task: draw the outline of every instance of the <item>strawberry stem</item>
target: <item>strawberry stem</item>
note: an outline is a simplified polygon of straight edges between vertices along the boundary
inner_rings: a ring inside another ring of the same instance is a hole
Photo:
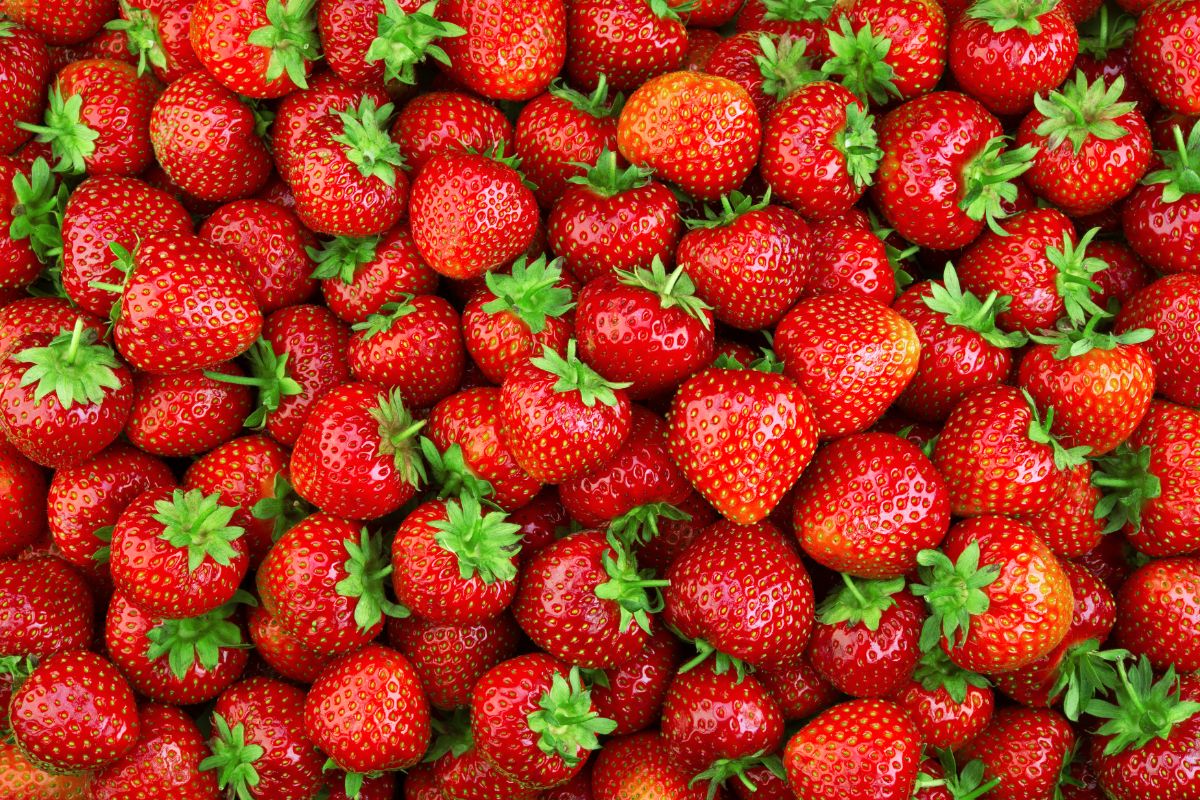
[[[582,167],[587,170],[585,174],[572,176],[568,182],[586,186],[598,195],[607,198],[648,184],[653,170],[646,167],[630,166],[622,170],[618,168],[618,159],[615,152],[605,149],[599,155],[594,165],[573,161],[574,166]]]
[[[380,395],[378,405],[369,412],[378,424],[377,431],[381,441],[379,455],[392,456],[395,467],[403,480],[415,487],[427,480],[425,468],[419,454],[420,444],[413,440],[426,423],[414,419],[403,403],[399,390],[394,390],[388,395]]]
[[[844,573],[841,575],[844,585],[830,594],[817,610],[818,620],[827,625],[845,623],[847,627],[862,625],[871,631],[877,630],[881,622],[882,613],[895,604],[894,595],[904,589],[905,581],[903,577],[887,580],[858,580]]]
[[[389,600],[385,594],[384,581],[392,572],[390,561],[383,553],[382,536],[371,534],[365,527],[361,529],[359,542],[349,539],[342,541],[348,556],[343,566],[348,576],[335,585],[336,593],[343,597],[356,599],[354,614],[355,623],[361,631],[366,632],[382,621],[383,617],[406,618],[411,612],[403,606]]]
[[[385,82],[395,80],[407,84],[416,84],[415,66],[429,57],[449,67],[449,57],[442,48],[434,43],[439,39],[463,36],[467,31],[457,25],[435,18],[437,0],[424,3],[415,12],[405,13],[396,0],[384,0],[384,12],[378,15],[377,36],[370,44],[366,54],[367,62],[383,61]]]
[[[660,307],[666,309],[676,307],[701,322],[706,329],[711,329],[712,325],[711,306],[695,295],[696,289],[693,282],[684,270],[682,265],[677,266],[671,273],[666,273],[662,260],[656,255],[653,259],[650,269],[638,268],[630,271],[616,270],[620,284],[644,288],[658,296]]]
[[[658,589],[669,584],[666,580],[654,580],[652,570],[639,570],[634,556],[615,536],[609,535],[608,540],[610,551],[603,554],[602,563],[609,580],[597,586],[593,592],[598,598],[616,602],[620,608],[619,630],[624,633],[635,621],[644,632],[651,633],[649,614],[662,611],[663,601]]]
[[[289,354],[276,354],[272,344],[259,337],[245,354],[251,372],[249,376],[233,375],[208,369],[203,373],[206,377],[219,382],[250,387],[258,389],[258,406],[247,418],[244,423],[246,428],[259,429],[265,426],[268,414],[277,411],[284,397],[299,395],[303,392],[302,386],[289,375],[288,365]]]
[[[129,5],[128,0],[120,0],[121,17],[106,23],[105,28],[110,30],[125,31],[127,52],[137,57],[137,75],[143,75],[150,64],[164,70],[167,66],[166,52],[158,30],[158,17],[152,10]]]
[[[839,81],[864,103],[873,102],[879,105],[886,104],[891,98],[901,96],[894,82],[895,70],[886,60],[891,46],[891,40],[887,37],[875,35],[869,22],[863,25],[858,31],[854,30],[848,18],[842,16],[839,20],[839,31],[828,30],[830,48],[833,54],[822,67],[822,71],[828,78]]]
[[[1114,120],[1136,109],[1136,103],[1120,101],[1126,84],[1124,77],[1119,75],[1107,86],[1104,78],[1099,78],[1089,85],[1083,71],[1077,71],[1074,81],[1065,83],[1062,89],[1050,92],[1046,99],[1039,95],[1034,96],[1035,109],[1046,118],[1034,131],[1039,135],[1048,137],[1048,150],[1058,149],[1065,141],[1070,141],[1074,153],[1078,154],[1089,137],[1109,141],[1118,139],[1130,133],[1127,129],[1117,124]]]
[[[239,604],[257,605],[257,601],[245,591],[239,590],[231,601],[210,612],[196,617],[178,620],[163,620],[145,635],[150,643],[145,656],[152,661],[166,656],[169,668],[176,678],[183,680],[197,664],[208,672],[218,667],[223,649],[246,649],[250,647],[243,639],[241,628],[230,619]]]
[[[993,290],[983,302],[970,292],[962,289],[954,267],[948,262],[944,271],[942,283],[930,282],[928,292],[921,299],[928,308],[944,316],[945,323],[977,332],[985,341],[994,346],[1007,349],[1022,346],[1026,340],[1025,335],[1019,332],[1006,333],[996,327],[996,316],[1008,308],[1012,298],[1007,295],[1001,296]]]
[[[1097,460],[1091,483],[1105,493],[1096,506],[1093,517],[1098,520],[1108,519],[1104,532],[1110,533],[1128,526],[1136,532],[1141,526],[1141,512],[1146,502],[1161,495],[1161,481],[1150,471],[1151,449],[1147,445],[1135,450],[1123,442],[1114,452]]]
[[[109,392],[121,388],[121,382],[115,371],[120,365],[110,347],[97,343],[97,336],[94,330],[84,328],[83,318],[79,318],[70,332],[65,330],[44,346],[28,348],[12,356],[12,361],[30,365],[24,372],[20,381],[22,387],[34,385],[34,400],[38,403],[52,392],[64,410],[78,404],[100,405]]]
[[[1176,202],[1186,195],[1200,194],[1200,121],[1192,127],[1185,142],[1182,127],[1178,124],[1172,125],[1172,132],[1176,146],[1175,150],[1157,151],[1166,167],[1149,175],[1142,182],[1148,185],[1163,184],[1162,202],[1169,204]]]
[[[394,107],[390,103],[378,108],[370,97],[363,97],[357,109],[335,112],[343,124],[343,133],[332,137],[334,141],[344,145],[346,158],[357,167],[362,177],[375,177],[390,187],[395,185],[397,168],[403,168],[405,164],[398,144],[389,136],[387,121]]]
[[[627,388],[631,382],[609,382],[576,357],[576,339],[570,339],[567,345],[567,353],[565,358],[548,346],[544,348],[542,357],[531,359],[533,365],[558,378],[553,389],[559,393],[578,392],[582,403],[590,409],[598,402],[611,407],[615,407],[619,404],[615,392]]]

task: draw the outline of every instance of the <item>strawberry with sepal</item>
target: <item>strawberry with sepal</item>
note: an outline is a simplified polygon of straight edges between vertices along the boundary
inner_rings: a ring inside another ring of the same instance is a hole
[[[434,720],[434,729],[437,735],[424,761],[432,762],[437,798],[456,800],[479,796],[503,797],[509,800],[531,800],[543,796],[540,792],[523,784],[502,772],[482,756],[473,743],[468,714],[460,710],[447,718]]]
[[[933,648],[923,654],[909,681],[902,685],[888,698],[905,709],[920,731],[923,740],[927,746],[943,749],[959,749],[973,740],[986,728],[992,717],[995,705],[994,694],[987,679],[976,673],[963,669],[952,662],[940,648]]]
[[[831,15],[827,23],[828,49],[833,55],[822,67],[827,75],[849,87],[864,103],[869,97],[877,103],[886,103],[890,94],[906,100],[932,91],[940,81],[946,66],[947,28],[953,17],[935,0],[907,0],[897,3],[886,0],[855,0],[840,6],[841,15]]]
[[[314,8],[317,0],[197,0],[189,25],[189,36],[195,55],[207,71],[232,91],[250,98],[275,98],[307,86],[307,76],[319,55]]]
[[[134,380],[134,401],[125,429],[125,436],[140,449],[159,456],[191,456],[203,453],[231,440],[239,433],[243,420],[253,407],[250,389],[233,382],[245,374],[235,362],[222,362],[211,369],[172,373],[136,372]]]
[[[139,75],[149,70],[164,84],[168,84],[185,74],[202,67],[191,44],[189,36],[189,24],[195,4],[193,0],[123,0],[119,5],[120,16],[106,23],[105,28],[111,31],[121,31],[126,38],[126,49],[136,64]]]
[[[417,0],[323,0],[317,4],[317,22],[325,59],[333,71],[347,83],[363,86],[395,81],[404,84],[416,84],[415,67],[430,59],[446,64],[449,58],[437,43],[441,39],[465,35],[465,29],[437,18],[437,2]]]
[[[38,157],[27,170],[11,158],[0,156],[0,255],[3,259],[0,275],[0,288],[23,288],[35,281],[45,264],[52,263],[61,251],[62,245],[60,217],[68,198],[68,186],[58,181],[44,158]]]
[[[635,90],[649,79],[684,67],[689,41],[689,33],[681,17],[685,4],[662,0],[581,0],[571,3],[567,15],[567,33],[570,56],[565,64],[571,83],[587,91],[597,89],[602,75],[614,89],[627,92]]]
[[[836,29],[838,20],[844,13],[844,9],[829,0],[748,0],[742,7],[734,21],[735,29],[739,32],[764,32],[781,38],[787,37],[795,41],[805,41],[805,50],[815,57],[829,57],[827,29]]]
[[[270,121],[270,133],[276,169],[284,181],[291,181],[296,158],[304,154],[297,144],[312,124],[325,117],[358,109],[364,100],[371,100],[377,109],[388,103],[390,98],[379,84],[354,85],[341,79],[333,72],[320,72],[312,77],[309,87],[293,92],[280,100],[275,107],[274,119]]]
[[[511,151],[515,135],[513,125],[499,108],[482,98],[460,91],[432,91],[421,93],[407,102],[399,111],[391,129],[391,136],[400,146],[403,156],[415,175],[421,171],[431,157],[447,152],[473,150],[482,153],[503,144],[506,151]]]
[[[1122,208],[1122,229],[1129,245],[1148,265],[1164,273],[1192,272],[1200,254],[1200,237],[1196,233],[1200,218],[1200,181],[1197,171],[1200,166],[1200,121],[1192,127],[1186,139],[1181,125],[1172,126],[1175,148],[1158,151],[1164,167],[1147,175],[1141,186],[1134,190]]]
[[[383,235],[359,238],[337,237],[322,243],[321,247],[307,251],[317,264],[312,277],[320,279],[322,295],[328,308],[340,319],[350,324],[364,322],[371,314],[380,313],[386,303],[403,301],[405,295],[433,294],[439,285],[438,275],[423,260],[417,249],[408,225],[402,222]]]
[[[437,18],[466,30],[462,36],[445,39],[441,45],[449,61],[441,66],[449,77],[482,96],[497,100],[525,101],[546,90],[553,79],[563,68],[567,47],[565,4],[556,0],[441,0]]]

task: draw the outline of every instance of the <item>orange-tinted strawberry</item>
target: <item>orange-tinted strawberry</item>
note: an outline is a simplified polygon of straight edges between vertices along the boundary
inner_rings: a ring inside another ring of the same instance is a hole
[[[668,798],[672,800],[706,800],[709,787],[701,782],[693,782],[692,777],[672,759],[664,739],[659,732],[644,732],[614,739],[607,743],[597,756],[593,770],[593,789],[595,800],[621,800],[625,798],[642,796]],[[721,789],[711,797],[722,800],[726,797]]]
[[[0,561],[0,586],[2,590],[0,608],[0,657],[48,657],[54,653],[85,648],[92,644],[94,612],[92,594],[82,575],[63,560],[52,556],[38,556],[29,559]]]

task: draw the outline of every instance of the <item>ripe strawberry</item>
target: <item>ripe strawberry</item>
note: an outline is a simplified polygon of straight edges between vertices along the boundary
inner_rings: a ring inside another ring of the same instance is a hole
[[[83,798],[91,776],[88,772],[63,775],[49,773],[32,764],[14,744],[0,742],[0,796],[33,800],[57,800]]]
[[[461,625],[429,622],[418,617],[390,618],[387,623],[387,637],[390,645],[404,654],[416,671],[432,707],[443,711],[466,707],[470,702],[472,689],[480,677],[494,666],[515,655],[519,644],[520,631],[510,614],[501,614],[485,621]]]
[[[289,94],[279,102],[271,128],[271,137],[275,163],[280,176],[286,181],[292,180],[295,160],[304,153],[297,144],[314,122],[341,112],[352,113],[366,100],[371,100],[377,109],[390,101],[380,84],[354,85],[342,80],[334,72],[322,72],[312,77],[309,87]]]
[[[387,303],[402,301],[406,295],[433,294],[438,287],[438,275],[424,263],[417,249],[407,224],[401,223],[380,237],[372,236],[359,239],[338,237],[325,243],[321,249],[308,252],[318,263],[312,277],[321,279],[322,294],[329,309],[341,319],[350,324],[364,322],[372,314],[379,313]]]
[[[927,746],[945,749],[959,749],[975,739],[988,725],[992,717],[995,704],[994,695],[986,678],[963,669],[952,663],[941,649],[935,648],[924,653],[911,679],[893,693],[889,699],[905,709],[921,733],[922,739]]]
[[[115,16],[116,4],[113,0],[90,0],[77,4],[68,4],[62,0],[6,0],[3,7],[5,15],[14,21],[30,29],[50,45],[68,45],[81,43],[100,32],[105,22]]]
[[[939,644],[957,666],[987,674],[1011,671],[1043,657],[1061,642],[1072,621],[1073,599],[1069,580],[1053,553],[1025,524],[998,517],[978,517],[953,526],[940,550],[926,550],[919,556],[924,584],[912,586],[913,593],[925,598],[931,612],[920,637],[923,650]]]
[[[878,143],[884,154],[872,190],[873,200],[889,224],[900,236],[918,246],[952,251],[971,243],[986,226],[992,227],[1006,214],[1004,205],[1017,199],[1018,189],[1012,180],[1029,169],[1032,147],[1005,151],[1000,123],[977,101],[959,92],[939,91],[915,98],[890,111],[878,125]]]
[[[0,84],[4,89],[4,99],[0,111],[0,154],[10,154],[30,138],[31,133],[23,124],[31,124],[41,119],[46,87],[51,76],[48,50],[40,37],[27,28],[6,20],[0,27],[0,53],[3,66],[0,70]]]
[[[825,0],[747,0],[735,18],[735,29],[739,32],[763,32],[780,38],[787,37],[793,40],[804,40],[806,52],[815,59],[823,61],[830,56],[828,30],[835,30],[839,19],[845,14],[844,9]]]
[[[1197,81],[1196,69],[1200,63],[1194,50],[1196,42],[1196,29],[1200,21],[1200,5],[1194,0],[1170,0],[1166,2],[1147,4],[1140,14],[1130,47],[1130,63],[1139,82],[1167,109],[1184,115],[1194,115],[1200,112],[1200,85]]]
[[[126,436],[138,448],[156,455],[171,456],[197,455],[233,439],[241,429],[242,421],[252,408],[252,399],[250,390],[234,382],[244,380],[242,370],[232,362],[224,362],[210,370],[168,374],[139,373],[135,378],[133,406],[126,424]]]
[[[312,12],[316,0],[197,0],[190,22],[189,37],[195,54],[206,70],[222,84],[238,94],[253,98],[275,98],[307,86],[306,77],[319,54],[316,21]]]
[[[1188,557],[1158,559],[1137,569],[1122,585],[1117,597],[1117,622],[1114,632],[1114,642],[1139,657],[1145,657],[1156,670],[1164,670],[1172,666],[1186,674],[1200,669],[1200,638],[1195,635],[1194,621],[1200,610],[1200,560]]]
[[[115,667],[99,655],[81,650],[60,653],[41,661],[13,696],[9,708],[10,721],[17,746],[33,765],[54,772],[73,772],[105,767],[130,752],[136,746],[140,727],[134,695]]]
[[[259,605],[251,610],[248,623],[248,631],[256,652],[265,663],[286,679],[305,684],[311,684],[334,658],[318,653],[302,644],[293,634],[284,628],[263,606]]]
[[[47,509],[54,510],[56,501],[47,497],[47,487],[45,475],[39,467],[20,454],[4,437],[0,437],[0,489],[9,500],[0,507],[0,558],[13,558],[38,541],[47,528]]]
[[[0,360],[0,430],[22,455],[40,465],[55,468],[74,466],[92,458],[115,440],[128,420],[133,402],[132,377],[129,368],[120,363],[109,346],[97,342],[95,332],[85,329],[83,319],[77,319],[73,329],[57,335],[33,334],[17,340],[5,359]]]
[[[786,744],[783,760],[789,781],[796,796],[814,800],[839,800],[846,797],[872,797],[878,800],[907,800],[912,796],[917,776],[921,740],[918,730],[902,708],[886,700],[860,699],[838,704],[823,712],[798,731]]]
[[[633,165],[651,168],[684,191],[702,201],[712,201],[737,189],[749,173],[758,155],[761,138],[761,124],[750,97],[743,88],[729,79],[686,72],[673,72],[648,80],[628,98],[618,121],[617,141],[620,152]]]
[[[384,593],[384,581],[390,572],[379,537],[360,530],[355,523],[319,512],[307,518],[288,531],[273,547],[257,572],[256,579],[260,598],[266,611],[304,646],[323,655],[344,655],[374,640],[382,630],[384,615],[400,615],[404,611],[388,601]]]
[[[1200,123],[1196,123],[1185,141],[1181,126],[1172,126],[1176,150],[1159,150],[1165,168],[1151,173],[1144,179],[1144,185],[1136,188],[1124,204],[1122,212],[1122,228],[1129,245],[1146,263],[1164,273],[1192,272],[1200,251],[1200,238],[1195,233],[1200,220],[1200,193],[1191,178],[1200,162]]]
[[[592,786],[595,800],[622,800],[635,797],[658,798],[665,800],[722,800],[728,797],[720,790],[709,796],[709,786],[696,781],[671,758],[664,738],[657,732],[644,732],[614,739],[606,743],[598,755],[594,764]]]
[[[442,41],[442,47],[449,61],[442,66],[450,78],[482,96],[498,100],[527,100],[546,90],[554,77],[561,71],[566,57],[566,15],[563,3],[558,0],[521,0],[507,3],[502,0],[443,0],[437,8],[439,20],[465,30],[464,35]]]
[[[547,788],[566,781],[582,769],[590,751],[598,748],[597,736],[611,732],[616,723],[599,716],[593,707],[588,690],[583,687],[578,668],[571,669],[544,653],[531,653],[510,659],[489,670],[475,686],[471,704],[471,732],[480,755],[502,773],[530,788]]]
[[[948,23],[954,19],[945,14],[937,0],[907,0],[897,3],[886,0],[854,0],[842,6],[842,16],[829,18],[828,48],[834,56],[822,67],[825,74],[834,76],[864,101],[869,97],[879,105],[887,101],[889,93],[905,100],[933,91],[945,71]]]
[[[563,258],[569,270],[582,282],[589,282],[612,271],[622,270],[630,272],[651,268],[655,257],[667,262],[671,260],[681,233],[678,200],[666,187],[649,179],[650,170],[632,166],[619,171],[617,154],[607,150],[598,156],[596,165],[582,177],[570,179],[562,197],[554,204],[547,222],[547,237],[554,252]]]
[[[305,698],[304,727],[307,738],[329,756],[338,767],[347,771],[345,785],[347,796],[355,797],[366,774],[404,769],[415,765],[425,753],[429,742],[431,725],[429,708],[417,674],[406,658],[398,652],[383,646],[370,644],[333,662],[314,683]]]
[[[414,436],[423,424],[414,422],[396,390],[389,395],[368,384],[346,383],[329,390],[313,404],[295,444],[290,463],[291,478],[298,495],[330,514],[355,519],[375,519],[397,510],[412,497],[425,474]]]
[[[1057,554],[1066,558],[1072,558],[1084,555],[1100,544],[1104,534],[1106,519],[1096,517],[1096,508],[1102,497],[1102,491],[1093,484],[1093,466],[1091,461],[1086,461],[1069,471],[1064,490],[1054,503],[1036,512],[1020,514],[1016,518],[1029,525],[1040,538]]]
[[[1142,345],[1154,365],[1156,391],[1170,401],[1191,406],[1200,405],[1200,315],[1200,275],[1180,274],[1161,278],[1140,290],[1126,301],[1116,319],[1114,332],[1120,335],[1136,329],[1147,328],[1155,331],[1155,335]]]
[[[615,90],[626,92],[634,90],[650,79],[683,67],[689,42],[689,33],[680,18],[681,7],[674,7],[668,2],[651,3],[644,0],[573,0],[567,12],[567,33],[570,57],[566,62],[567,73],[571,83],[587,91],[596,90],[603,76]]]
[[[466,31],[435,18],[436,4],[414,0],[391,2],[384,0],[321,0],[317,5],[317,21],[324,57],[334,73],[347,83],[357,86],[382,86],[385,81],[397,81],[407,84],[416,83],[413,67],[430,57],[445,63],[447,56],[435,43],[439,38],[461,36]]]
[[[999,783],[988,792],[988,796],[1001,800],[1018,800],[1053,796],[1062,771],[1075,744],[1076,738],[1071,726],[1061,714],[1049,709],[1004,708],[998,711],[985,731],[959,754],[963,760],[978,760],[984,764],[984,779],[999,779]]]
[[[1123,306],[1133,295],[1153,282],[1155,276],[1149,268],[1142,262],[1124,241],[1104,240],[1090,244],[1091,254],[1107,263],[1108,268],[1095,274],[1093,280],[1101,290],[1093,294],[1093,299],[1096,304],[1112,312],[1114,302]]]
[[[434,760],[433,767],[438,798],[463,798],[475,796],[502,797],[513,800],[534,800],[541,797],[542,793],[524,785],[502,772],[484,758],[473,745],[468,721],[464,715],[457,715],[439,726],[442,730],[431,748],[431,754],[441,754]]]
[[[95,332],[98,337],[104,336],[106,328],[102,320],[71,305],[66,299],[59,297],[23,297],[5,306],[0,306],[0,356],[7,355],[16,341],[27,335],[41,333],[56,335],[65,330],[72,330],[77,319],[83,319],[85,327]]]
[[[801,301],[788,312],[776,329],[775,347],[783,362],[785,374],[794,379],[811,401],[820,436],[825,439],[863,430],[872,425],[903,390],[917,371],[920,345],[915,328],[897,312],[858,293],[820,295]]]
[[[87,786],[87,797],[97,800],[122,800],[129,798],[149,797],[167,793],[179,800],[207,800],[218,796],[217,777],[201,770],[201,763],[209,752],[202,734],[188,714],[175,707],[150,703],[139,709],[140,736],[135,747],[120,759],[92,776]]]
[[[57,182],[44,158],[38,157],[28,169],[13,159],[0,156],[0,257],[0,288],[22,288],[32,283],[43,269],[43,264],[51,262],[61,249],[58,217],[67,199],[67,187]]]
[[[540,648],[561,661],[589,669],[616,667],[634,658],[642,650],[652,631],[649,614],[662,607],[656,590],[666,582],[653,580],[650,572],[640,569],[625,543],[600,531],[581,531],[549,544],[523,566],[519,591],[513,603],[513,614],[520,627]]]
[[[596,677],[591,692],[593,706],[600,716],[617,722],[612,735],[624,735],[648,728],[658,720],[666,694],[680,662],[680,648],[678,640],[667,628],[659,626],[639,653],[631,660],[603,671],[602,677]]]
[[[127,0],[119,5],[120,17],[105,24],[108,30],[124,32],[127,53],[134,58],[139,74],[144,73],[148,66],[159,80],[167,85],[186,73],[202,68],[189,39],[189,24],[195,4],[193,0]]]
[[[55,653],[86,648],[92,642],[93,597],[82,575],[64,561],[54,556],[36,556],[20,561],[10,560],[0,561],[0,643],[0,657],[19,656],[49,657]]]
[[[502,144],[506,152],[512,150],[514,141],[514,127],[497,107],[473,95],[449,91],[434,91],[420,94],[402,107],[392,126],[391,136],[400,146],[402,155],[415,176],[433,156],[472,149],[478,152],[485,152]]]
[[[738,33],[720,40],[700,66],[703,73],[730,79],[742,86],[750,96],[761,119],[765,123],[776,103],[788,95],[796,84],[809,77],[817,78],[820,74],[811,69],[811,61],[804,54],[805,47],[793,47],[791,38],[779,38],[753,31]]]

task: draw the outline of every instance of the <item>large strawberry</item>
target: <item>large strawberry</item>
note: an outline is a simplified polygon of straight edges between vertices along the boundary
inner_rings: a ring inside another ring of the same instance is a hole
[[[10,154],[31,137],[31,132],[20,123],[32,124],[41,118],[46,87],[51,73],[48,52],[44,41],[30,30],[7,20],[0,24],[0,64],[0,86],[4,87],[3,99],[0,103],[0,154]]]
[[[82,43],[100,32],[105,22],[115,16],[116,6],[115,0],[87,0],[76,5],[69,4],[63,0],[7,0],[4,5],[5,15],[14,21],[29,28],[50,45],[70,45]]]
[[[983,777],[989,780],[999,778],[999,783],[986,795],[997,800],[1024,800],[1028,798],[1054,797],[1062,772],[1076,744],[1076,736],[1068,721],[1058,712],[1048,709],[1006,708],[998,711],[982,734],[964,749],[959,756],[964,760],[978,760],[984,764]]]
[[[1196,233],[1200,212],[1200,188],[1193,179],[1200,161],[1200,121],[1192,127],[1185,142],[1182,126],[1172,126],[1175,148],[1158,151],[1165,168],[1151,173],[1144,180],[1144,185],[1134,190],[1122,207],[1122,229],[1130,246],[1150,266],[1167,273],[1192,272],[1200,254],[1200,237]]]
[[[561,0],[442,0],[437,10],[438,18],[465,31],[462,36],[447,39],[441,43],[449,63],[442,65],[451,78],[483,96],[499,100],[527,100],[546,90],[565,62],[567,45],[565,7]]]
[[[190,22],[189,36],[194,52],[207,71],[225,86],[241,95],[254,98],[275,98],[307,85],[306,76],[318,55],[318,40],[313,12],[315,0],[197,0]]]
[[[243,420],[252,410],[251,390],[239,384],[244,372],[234,362],[222,362],[211,369],[172,373],[136,373],[134,385],[134,403],[125,428],[126,437],[137,447],[147,452],[164,456],[186,456],[197,455],[227,442],[239,433]]]
[[[667,2],[653,3],[643,0],[574,0],[569,5],[567,16],[567,32],[570,56],[565,64],[571,83],[589,91],[595,90],[603,76],[617,90],[630,92],[651,78],[683,67],[690,37],[679,14],[682,10]]]
[[[1173,665],[1182,672],[1196,672],[1200,667],[1200,638],[1193,623],[1200,595],[1200,560],[1193,557],[1160,558],[1142,566],[1133,572],[1122,585],[1117,595],[1117,622],[1114,632],[1114,642],[1136,655],[1146,657],[1155,669],[1164,670]]]
[[[1165,0],[1161,2],[1147,4],[1137,23],[1130,46],[1130,63],[1139,82],[1167,109],[1185,115],[1200,114],[1200,85],[1197,78],[1197,68],[1200,64],[1196,51],[1197,27],[1200,23],[1200,5],[1194,0]]]
[[[204,737],[190,715],[176,707],[148,702],[139,709],[140,734],[136,746],[120,759],[91,776],[86,794],[94,800],[120,800],[145,794],[168,793],[179,800],[204,800],[218,796],[217,776],[201,770],[201,763],[209,753]]]

